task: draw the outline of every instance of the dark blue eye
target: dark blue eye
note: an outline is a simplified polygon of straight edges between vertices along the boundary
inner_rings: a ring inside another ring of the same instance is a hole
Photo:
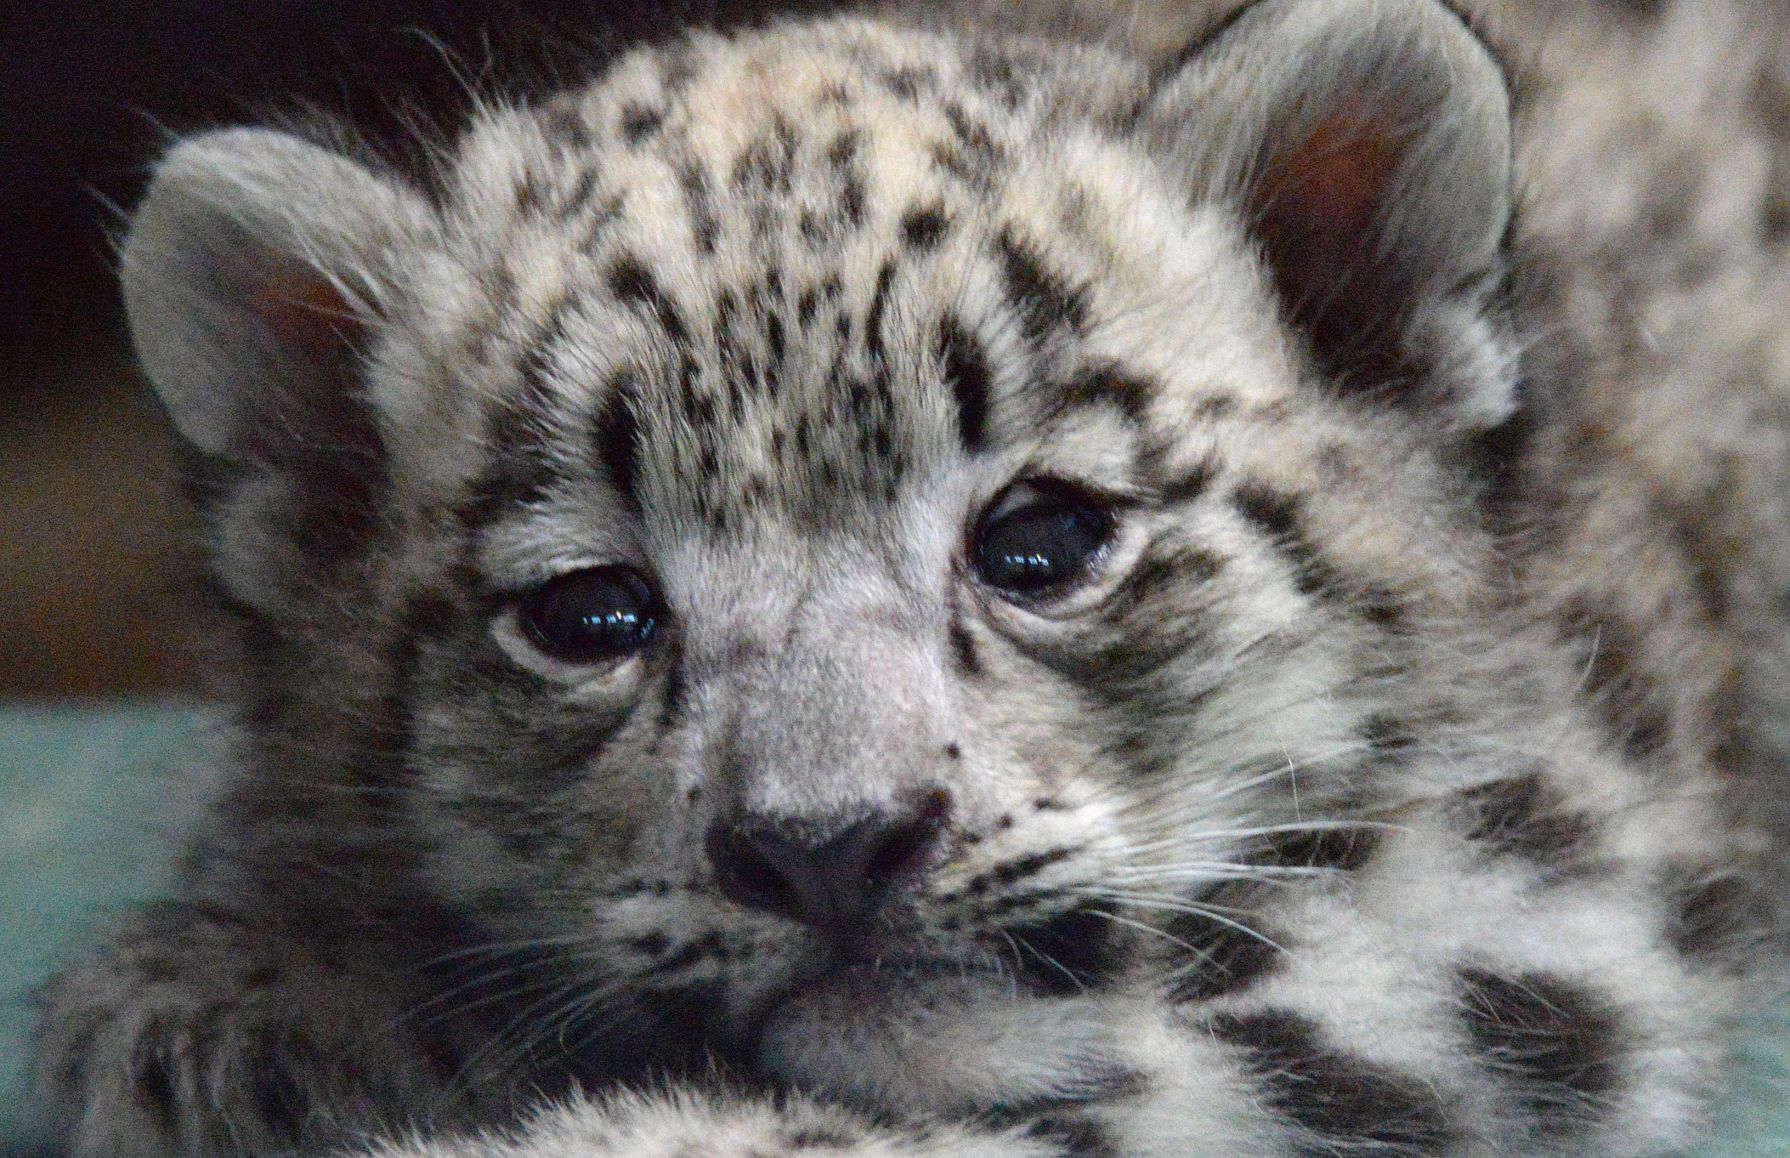
[[[519,606],[519,623],[528,640],[551,657],[571,663],[592,663],[621,658],[642,648],[652,637],[664,612],[655,591],[638,572],[624,566],[604,566],[571,572],[552,579],[523,598]]]
[[[1065,486],[1042,483],[1023,483],[1009,489],[984,515],[973,536],[972,562],[981,580],[1009,595],[1032,596],[1052,593],[1085,577],[1103,557],[1113,530],[1110,515],[1089,497]]]

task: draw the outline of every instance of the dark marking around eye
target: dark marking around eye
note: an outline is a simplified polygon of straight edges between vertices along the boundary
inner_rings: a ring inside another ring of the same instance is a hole
[[[661,288],[651,271],[636,258],[625,254],[611,268],[608,275],[608,287],[618,298],[627,303],[647,307],[670,339],[678,343],[686,342],[688,335],[681,313]]]
[[[974,638],[964,624],[959,620],[954,618],[948,629],[948,634],[951,651],[957,671],[967,676],[976,676],[982,674],[984,669]]]
[[[661,975],[684,971],[701,962],[713,960],[724,960],[728,957],[727,946],[718,933],[707,933],[687,943],[670,955],[655,963],[654,973]]]
[[[1002,228],[997,243],[997,251],[1009,296],[1020,313],[1029,338],[1036,344],[1042,344],[1054,333],[1065,328],[1080,332],[1086,326],[1089,310],[1085,291],[1049,269],[1040,254],[1028,243],[1018,237],[1012,226]]]
[[[1295,588],[1307,596],[1337,598],[1346,595],[1345,585],[1336,571],[1321,555],[1306,533],[1300,499],[1263,484],[1250,482],[1239,485],[1232,497],[1233,504],[1240,515],[1273,543],[1290,564]]]
[[[1163,543],[1159,538],[1149,544],[1105,604],[1114,606],[1128,616],[1137,608],[1187,591],[1190,587],[1211,582],[1219,576],[1225,566],[1222,558],[1202,548]]]
[[[670,671],[666,675],[663,687],[659,719],[660,733],[668,732],[677,724],[685,708],[688,689],[683,669],[681,651],[675,641],[674,635],[673,652]]]
[[[1593,827],[1588,816],[1568,809],[1563,794],[1538,772],[1531,773],[1466,789],[1457,796],[1456,814],[1464,836],[1492,855],[1518,857],[1560,873],[1586,868],[1593,848]]]
[[[1614,1009],[1564,980],[1537,973],[1508,977],[1470,966],[1460,971],[1462,1017],[1484,1064],[1504,1077],[1539,1135],[1552,1138],[1576,1134],[1594,1119],[1598,1109],[1621,1082],[1622,1027]]]
[[[983,345],[958,318],[948,315],[943,324],[940,342],[940,355],[946,380],[952,391],[956,405],[960,438],[965,449],[972,454],[985,449],[992,384],[992,374]]]
[[[1072,381],[1064,387],[1056,407],[1059,414],[1093,405],[1111,405],[1132,424],[1141,424],[1145,419],[1149,406],[1160,391],[1159,384],[1128,372],[1117,365],[1108,364],[1096,368]]]
[[[1405,1074],[1328,1047],[1313,1020],[1289,1011],[1271,1009],[1249,1014],[1219,1014],[1206,1023],[1214,1038],[1238,1048],[1261,1087],[1268,1107],[1317,1137],[1302,1153],[1400,1154],[1439,1153],[1454,1143],[1455,1134],[1429,1080]]]

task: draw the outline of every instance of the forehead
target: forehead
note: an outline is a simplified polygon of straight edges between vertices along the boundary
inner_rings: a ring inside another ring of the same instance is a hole
[[[599,84],[538,107],[493,114],[463,144],[448,201],[453,257],[477,291],[435,312],[461,321],[500,456],[547,475],[602,474],[632,505],[718,525],[766,503],[818,515],[845,502],[891,497],[925,464],[1010,431],[1010,401],[1046,378],[1086,376],[1089,336],[1100,316],[1124,318],[1135,304],[1114,299],[1129,263],[1132,283],[1166,291],[1161,226],[1173,200],[1117,127],[1142,85],[1128,65],[1094,57],[1071,95],[1018,57],[876,26],[845,23],[736,41],[707,37],[626,58]]]

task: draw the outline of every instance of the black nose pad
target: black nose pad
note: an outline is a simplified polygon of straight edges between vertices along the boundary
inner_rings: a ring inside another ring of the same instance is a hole
[[[781,915],[830,932],[845,932],[863,923],[893,891],[918,879],[935,863],[949,825],[950,794],[941,788],[926,794],[914,808],[899,815],[868,818],[840,830],[835,825],[821,831],[800,819],[753,816],[715,822],[706,836],[706,847],[723,893],[736,903]]]

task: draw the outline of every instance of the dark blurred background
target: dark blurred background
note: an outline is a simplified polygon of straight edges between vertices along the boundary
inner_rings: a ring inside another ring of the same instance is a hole
[[[310,0],[166,0],[154,4],[109,0],[12,0],[0,5],[0,440],[0,697],[148,695],[197,687],[183,588],[194,562],[173,476],[166,430],[149,392],[131,366],[111,267],[110,242],[169,134],[310,109],[348,120],[376,140],[397,141],[415,120],[453,125],[466,104],[468,79],[510,90],[589,70],[591,59],[697,21],[731,26],[773,13],[838,7],[829,0],[648,0],[339,4]]]

